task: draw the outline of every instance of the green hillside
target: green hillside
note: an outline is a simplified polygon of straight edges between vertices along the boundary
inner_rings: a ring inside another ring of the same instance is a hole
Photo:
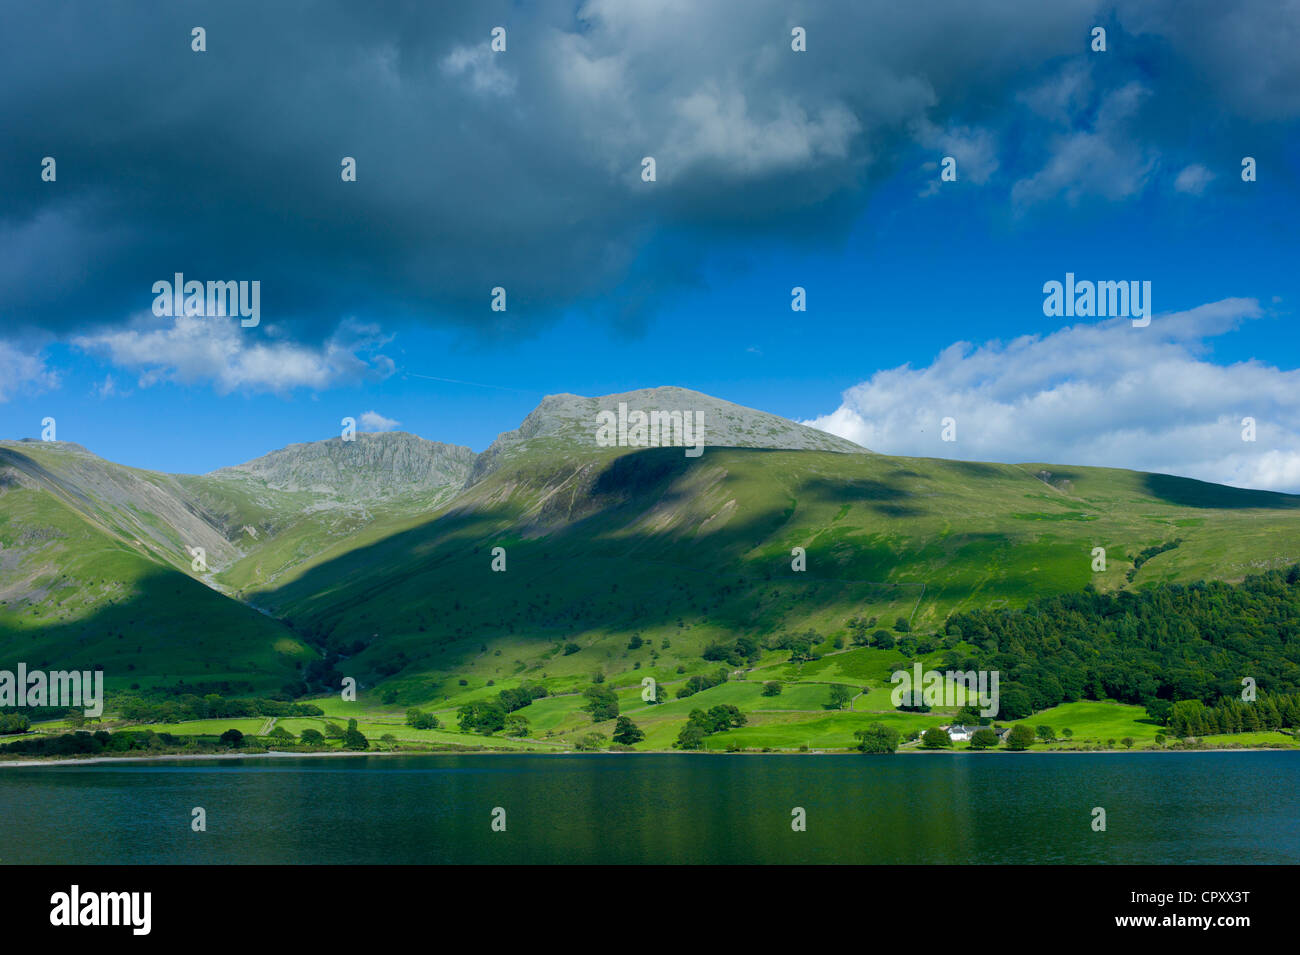
[[[249,596],[315,639],[347,650],[338,669],[371,684],[385,679],[417,696],[455,675],[500,680],[522,675],[579,681],[595,668],[663,678],[707,669],[698,656],[705,646],[744,634],[763,640],[812,628],[823,640],[845,635],[850,616],[875,617],[889,626],[903,616],[917,632],[938,629],[951,612],[1022,605],[1034,596],[1081,590],[1088,583],[1103,591],[1155,582],[1216,578],[1230,580],[1297,561],[1298,498],[1116,470],[1003,465],[813,452],[712,449],[696,460],[666,448],[629,452],[595,452],[557,469],[544,457],[520,459],[478,484],[432,520],[410,520],[371,543],[325,549],[275,588]],[[506,548],[506,572],[492,572],[492,550]],[[791,570],[794,547],[806,550],[807,571]],[[1107,570],[1094,573],[1092,550],[1106,548]],[[1175,546],[1133,566],[1144,550],[1176,542]],[[634,632],[647,644],[639,653],[625,648]]]
[[[282,687],[314,653],[282,624],[220,594],[180,568],[181,555],[165,562],[157,556],[157,548],[122,535],[122,524],[105,512],[92,517],[43,486],[20,483],[11,473],[0,471],[0,668],[11,669],[19,660],[37,669],[102,668],[109,690],[178,682],[225,684],[248,691]]]
[[[475,459],[468,450],[395,433],[299,445],[202,476],[166,475],[118,466],[74,445],[0,441],[0,666],[103,667],[110,688],[182,695],[198,685],[226,694],[315,700],[332,719],[353,715],[400,738],[447,742],[461,708],[529,682],[548,694],[524,707],[534,746],[567,748],[592,731],[611,735],[613,719],[594,722],[581,693],[608,686],[648,734],[642,747],[669,747],[697,706],[735,705],[747,716],[746,727],[709,737],[704,746],[846,746],[865,720],[888,721],[906,735],[956,715],[899,713],[888,699],[888,674],[916,659],[939,667],[955,653],[982,665],[1032,668],[1016,678],[1037,687],[1052,646],[979,614],[1091,589],[1103,595],[1198,580],[1236,581],[1300,563],[1300,497],[1115,469],[981,463],[879,456],[786,421],[708,398],[714,439],[744,446],[711,446],[694,459],[678,448],[600,448],[587,438],[594,400],[558,395]],[[1205,657],[1193,681],[1200,688],[1228,686],[1247,652]],[[1265,671],[1286,685],[1292,670],[1288,631],[1272,629]],[[440,730],[406,728],[402,714],[414,704],[439,715]],[[344,675],[357,678],[362,700],[344,705],[337,692]],[[647,676],[665,690],[670,702],[641,702]],[[1155,652],[1130,657],[1137,668],[1173,666]],[[952,619],[982,629],[982,645],[950,627]],[[1135,624],[1143,640],[1159,612],[1158,606]],[[1092,622],[1093,641],[1123,639]],[[196,545],[206,552],[207,571],[190,564]],[[676,699],[692,680],[710,688]],[[694,393],[665,389],[672,401],[692,400]],[[781,683],[781,695],[765,695],[763,682]],[[869,635],[880,629],[892,635],[877,647]],[[1105,570],[1094,569],[1097,547],[1105,550]],[[1100,606],[1058,612],[1110,613]]]

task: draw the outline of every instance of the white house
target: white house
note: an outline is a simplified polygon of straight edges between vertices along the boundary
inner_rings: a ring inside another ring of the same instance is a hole
[[[966,725],[957,724],[940,728],[947,730],[951,740],[956,741],[969,741],[977,730],[984,728],[992,730],[1001,741],[1006,735],[1009,730],[996,728],[991,726],[983,727],[976,725]]]

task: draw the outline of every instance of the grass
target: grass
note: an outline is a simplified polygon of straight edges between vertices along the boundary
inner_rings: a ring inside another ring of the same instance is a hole
[[[622,714],[632,719],[645,733],[645,739],[633,748],[642,751],[670,751],[691,710],[730,702],[746,711],[747,725],[706,737],[705,750],[846,751],[857,748],[856,732],[878,722],[895,728],[903,739],[952,720],[949,713],[859,712],[818,710],[787,712],[760,705],[782,698],[755,698],[756,685],[734,681],[663,705],[644,705],[628,691],[622,695]],[[594,731],[609,739],[614,729],[614,720],[595,724],[581,708],[586,701],[578,696],[542,698],[516,712],[530,719],[531,736],[520,739],[459,732],[453,709],[438,714],[444,725],[435,730],[417,730],[406,725],[404,714],[366,702],[321,701],[330,712],[325,716],[279,718],[273,723],[299,737],[308,728],[323,732],[327,721],[344,727],[348,719],[358,719],[358,729],[376,745],[387,734],[400,744],[503,748],[526,752],[571,751],[580,738]],[[1122,739],[1133,738],[1137,751],[1158,748],[1154,738],[1163,729],[1148,720],[1142,708],[1113,702],[1080,701],[1049,709],[1022,721],[1031,726],[1051,725],[1058,735],[1054,742],[1035,741],[1032,750],[1076,750],[1115,742],[1110,748],[1123,751]],[[147,729],[185,736],[218,736],[229,728],[273,742],[263,731],[271,722],[261,717],[148,724]],[[1201,742],[1205,747],[1300,746],[1296,737],[1279,731],[1205,737]],[[64,721],[46,721],[33,728],[44,733],[68,731]],[[826,690],[822,684],[795,684],[787,692],[820,694]],[[970,750],[969,742],[956,742],[952,751]],[[1075,732],[1069,740],[1059,735],[1066,726]],[[903,743],[906,750],[919,748],[917,743]]]
[[[1167,730],[1148,718],[1142,707],[1111,702],[1078,701],[1042,711],[1022,721],[1034,727],[1051,726],[1059,739],[1064,728],[1073,730],[1072,740],[1061,743],[1104,743],[1109,739],[1121,740],[1127,736],[1140,741],[1154,741],[1155,736]]]
[[[0,459],[0,668],[22,659],[33,668],[103,667],[110,690],[227,682],[230,696],[268,693],[292,682],[326,643],[347,648],[336,666],[367,689],[357,704],[330,697],[318,701],[332,720],[357,718],[364,734],[430,742],[486,742],[457,732],[456,709],[527,681],[543,683],[552,694],[519,711],[531,722],[532,747],[569,746],[587,732],[611,733],[613,722],[593,725],[578,693],[600,673],[648,737],[639,749],[669,749],[692,709],[727,703],[744,710],[751,724],[709,739],[708,747],[852,747],[854,731],[877,719],[910,732],[948,721],[951,710],[909,715],[893,711],[888,676],[912,661],[900,651],[844,647],[850,617],[877,618],[871,629],[891,629],[901,617],[923,638],[958,609],[1021,605],[1035,596],[1095,586],[1103,590],[1205,578],[1231,579],[1293,559],[1298,498],[1112,469],[976,463],[882,456],[712,448],[699,460],[668,451],[580,450],[547,446],[523,451],[449,505],[442,493],[359,508],[312,509],[313,494],[272,490],[245,477],[173,477],[128,469],[53,446],[4,443]],[[723,666],[700,658],[706,647],[745,635],[762,642],[813,630],[822,658],[795,664],[785,651],[770,652],[740,679],[678,701],[674,692],[688,678]],[[1159,732],[1138,707],[1079,701],[1033,716],[1025,722],[1074,730],[1073,746],[1131,737],[1145,745]],[[211,550],[223,559],[205,585],[189,567],[180,518],[149,511],[147,503],[170,494],[223,529]],[[414,704],[435,712],[445,726],[420,732],[404,726],[405,708]],[[826,709],[833,683],[859,693],[850,712]],[[639,699],[645,676],[669,691],[669,703],[649,707]],[[1149,559],[1127,580],[1141,551],[1177,539],[1180,544]],[[491,548],[507,548],[508,571],[491,571]],[[1092,572],[1092,549],[1106,547],[1107,570]],[[793,547],[806,549],[807,571],[791,570]],[[762,682],[780,681],[782,694],[763,697]],[[939,654],[918,654],[926,666],[938,666]]]

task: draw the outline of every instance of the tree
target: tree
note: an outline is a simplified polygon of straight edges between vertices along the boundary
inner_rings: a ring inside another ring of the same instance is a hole
[[[897,749],[900,737],[897,730],[883,723],[873,723],[864,729],[856,732],[855,736],[860,740],[858,748],[861,752],[869,754],[893,754]]]
[[[832,684],[830,688],[830,699],[829,704],[832,708],[839,709],[843,709],[853,699],[853,694],[850,688],[840,684]]]
[[[1126,748],[1131,749],[1136,741],[1131,737],[1126,737],[1121,741]]]
[[[498,703],[488,700],[480,700],[463,705],[458,711],[458,723],[462,732],[471,732],[475,731],[490,735],[505,728],[505,711]]]
[[[745,726],[748,718],[733,704],[719,704],[712,707],[705,713],[695,709],[690,715],[690,719],[700,723],[706,733],[722,732],[730,728]]]
[[[1167,738],[1164,734],[1158,733],[1155,737],[1156,744],[1162,748],[1166,745]]]
[[[768,681],[763,684],[762,695],[766,697],[773,697],[781,694],[783,689],[782,684],[776,681]]]
[[[356,719],[350,719],[344,737],[343,747],[348,750],[357,751],[363,751],[369,749],[369,741],[358,729]]]
[[[325,738],[321,732],[312,728],[308,728],[303,730],[300,736],[301,743],[312,745],[324,744]]]
[[[880,649],[889,650],[894,649],[896,642],[895,638],[889,631],[882,629],[877,629],[871,637],[873,645]]]
[[[1198,699],[1190,699],[1176,702],[1170,707],[1168,715],[1168,723],[1173,735],[1182,737],[1189,736],[1204,735],[1205,729],[1205,709],[1203,703]],[[1254,715],[1253,708],[1248,712],[1248,716]]]
[[[273,727],[269,734],[272,737],[279,739],[293,739],[293,734],[284,727],[278,725]]]
[[[921,742],[922,748],[929,749],[951,748],[953,744],[948,732],[938,727],[932,727],[924,732],[921,738]]]
[[[406,721],[407,725],[417,729],[435,729],[439,727],[440,723],[436,716],[432,714],[423,712],[416,708],[411,708],[407,710]]]
[[[1045,742],[1051,742],[1055,737],[1052,727],[1045,725],[1036,726],[1036,735]]]
[[[342,739],[344,735],[343,728],[332,722],[326,722],[324,726],[324,736],[328,739]]]
[[[911,628],[907,618],[899,616],[897,619],[894,626],[894,630],[901,633],[905,633],[910,632]]]
[[[577,740],[574,745],[576,750],[583,751],[595,751],[601,749],[605,745],[606,739],[602,734],[595,732],[589,732]]]
[[[679,699],[686,698],[698,692],[725,683],[728,678],[728,670],[724,666],[710,675],[697,674],[688,678],[684,685],[678,688],[675,695]],[[679,667],[678,672],[684,672],[684,668]]]
[[[1074,734],[1072,729],[1067,727],[1062,730],[1062,736],[1067,740],[1072,738]]]
[[[644,740],[645,734],[631,719],[625,716],[618,716],[613,735],[613,741],[626,745],[631,745]]]
[[[1146,711],[1149,716],[1158,723],[1163,724],[1167,723],[1173,705],[1172,701],[1165,699],[1156,699],[1149,702],[1145,705]]]
[[[1025,751],[1035,740],[1035,731],[1026,724],[1015,724],[1007,737],[1007,749],[1015,751]]]
[[[1008,721],[1025,718],[1031,715],[1035,709],[1033,699],[1029,692],[1022,686],[1010,683],[1000,688],[998,717]]]
[[[234,747],[242,747],[244,734],[237,729],[231,728],[222,733],[218,740],[222,743]]]
[[[30,728],[30,720],[27,716],[20,714],[6,714],[0,713],[0,734],[23,733],[27,732]]]
[[[970,749],[982,750],[998,745],[998,737],[996,732],[989,728],[985,727],[980,727],[972,736],[970,743]]]
[[[521,714],[515,713],[510,713],[505,717],[503,730],[505,735],[513,737],[527,737],[530,733],[530,723],[529,719]]]
[[[538,698],[545,697],[549,692],[539,684],[525,682],[516,688],[508,688],[498,692],[497,701],[506,712],[512,712],[527,706]]]
[[[593,684],[584,691],[584,697],[589,701],[583,708],[591,715],[593,722],[603,722],[617,717],[619,713],[619,706],[616,693],[612,688],[599,684]]]
[[[704,728],[694,722],[688,722],[681,730],[673,744],[674,748],[678,748],[686,750],[696,750],[703,747],[705,736]]]

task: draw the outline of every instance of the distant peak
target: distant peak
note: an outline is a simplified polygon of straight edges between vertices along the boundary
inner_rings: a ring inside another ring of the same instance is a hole
[[[504,432],[477,459],[468,483],[477,482],[515,454],[543,439],[558,448],[586,449],[600,447],[597,436],[604,412],[618,417],[620,424],[638,412],[648,416],[655,412],[691,413],[692,424],[703,424],[704,447],[725,447],[823,451],[864,454],[871,452],[850,441],[806,425],[679,386],[660,386],[594,397],[565,394],[547,395],[514,431]]]
[[[256,478],[272,488],[291,491],[306,491],[361,500],[461,486],[476,457],[470,448],[428,440],[407,432],[357,432],[346,439],[341,436],[305,443],[293,444],[239,465],[210,472],[217,477],[240,476]]]

